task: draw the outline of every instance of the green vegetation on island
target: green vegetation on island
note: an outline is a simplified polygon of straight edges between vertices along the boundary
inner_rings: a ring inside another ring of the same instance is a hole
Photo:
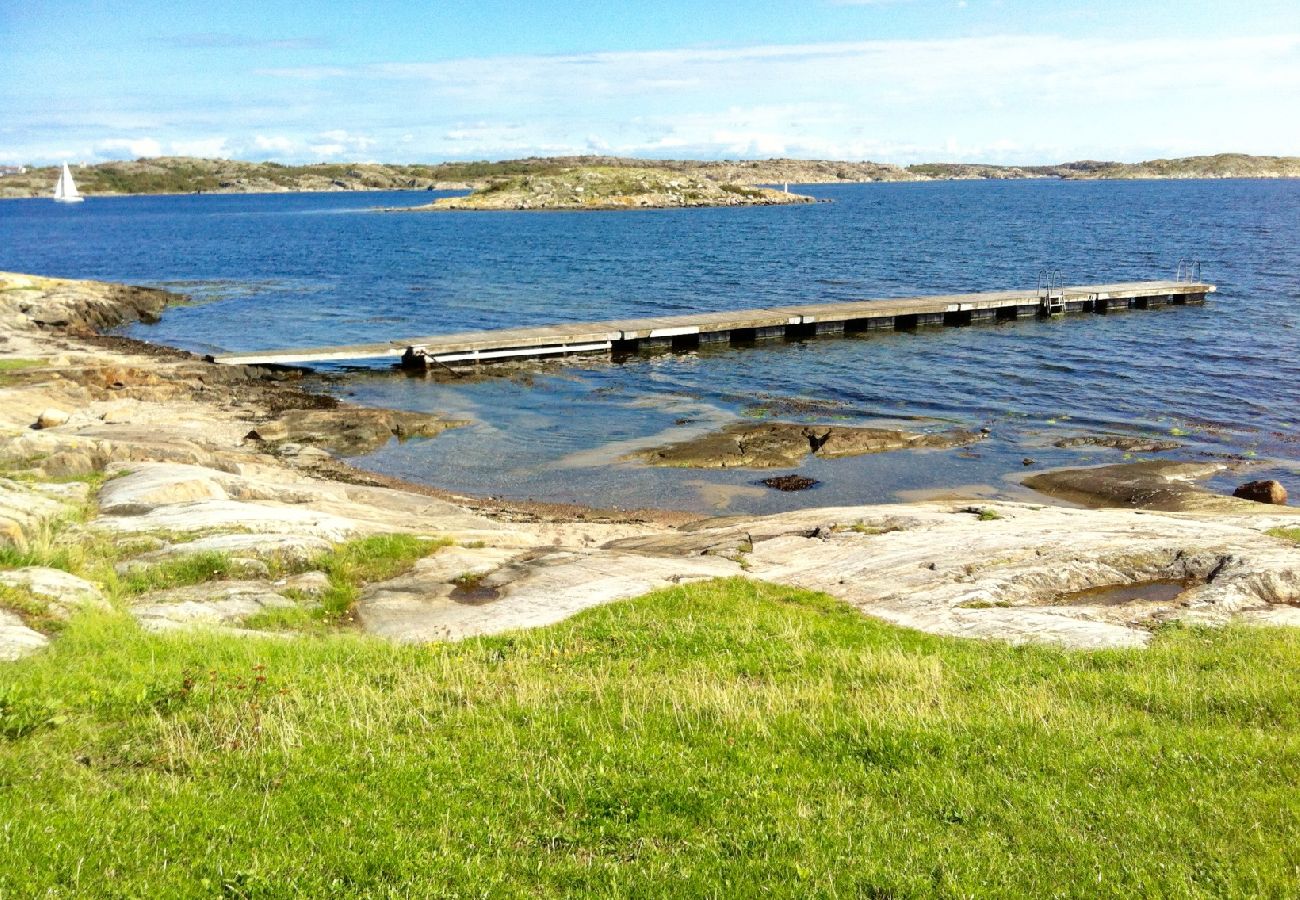
[[[1300,817],[1292,786],[1300,777],[1300,700],[1291,684],[1300,638],[1290,630],[1166,628],[1147,651],[1075,652],[933,637],[881,624],[826,596],[734,579],[680,587],[594,610],[549,628],[454,643],[405,648],[351,635],[287,640],[141,632],[124,614],[83,613],[71,620],[51,650],[0,669],[0,894],[18,896],[461,896],[523,893],[546,896],[730,895],[908,896],[1235,896],[1287,894],[1298,876]]]
[[[580,167],[541,174],[525,174],[494,178],[465,197],[444,198],[426,206],[406,208],[401,211],[436,210],[583,210],[802,204],[816,202],[813,198],[788,192],[731,183],[720,183],[670,170],[644,167]]]
[[[83,194],[250,193],[317,191],[470,189],[515,176],[552,176],[574,168],[608,169],[623,168],[665,170],[720,184],[755,185],[895,181],[1046,178],[1072,179],[1300,178],[1300,157],[1253,156],[1242,154],[1223,154],[1133,163],[1082,161],[1036,166],[1013,166],[967,163],[927,163],[904,166],[876,162],[779,159],[702,161],[637,159],[597,156],[537,157],[495,162],[482,161],[429,164],[329,163],[301,165],[174,157],[105,162],[72,169]],[[0,198],[42,196],[52,193],[59,167],[45,166],[0,176]]]

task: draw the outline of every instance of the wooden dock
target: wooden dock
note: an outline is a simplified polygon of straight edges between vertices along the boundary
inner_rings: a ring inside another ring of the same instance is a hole
[[[752,342],[873,331],[961,325],[1073,313],[1101,313],[1202,303],[1214,285],[1185,281],[1142,281],[1026,290],[836,302],[625,320],[466,332],[355,345],[236,353],[208,357],[219,364],[302,365],[319,362],[395,359],[407,367],[443,366],[584,353],[629,353],[652,348],[691,349],[703,344]]]

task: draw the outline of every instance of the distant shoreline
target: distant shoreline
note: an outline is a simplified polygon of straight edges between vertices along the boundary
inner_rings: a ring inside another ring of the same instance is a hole
[[[970,183],[1022,182],[1087,183],[1221,182],[1256,181],[1299,181],[1300,175],[1280,176],[1215,176],[1179,177],[1165,176],[1071,179],[1054,176],[1039,176],[1020,178],[943,178],[890,181],[823,181],[789,182],[791,188],[843,185],[915,186],[955,182]],[[245,191],[233,190],[109,193],[81,192],[87,199],[104,200],[158,197],[196,197],[201,196],[246,197],[297,196],[303,195],[396,193],[418,195],[439,191],[469,192],[470,188],[439,188],[435,189],[358,187],[346,189],[306,189]],[[612,206],[599,207],[577,207],[540,210],[515,210],[546,212],[585,211],[596,212],[627,208]],[[0,194],[0,201],[52,200],[51,195],[43,194],[20,195]],[[428,211],[432,205],[426,204],[420,207],[372,207],[374,211],[397,212],[412,210]],[[440,210],[450,212],[487,212],[504,210],[458,208]],[[681,207],[639,207],[645,209],[672,209]],[[755,182],[758,186],[771,183]]]
[[[656,160],[610,157],[556,157],[486,162],[418,164],[339,163],[291,166],[274,163],[171,157],[103,163],[72,169],[82,194],[90,197],[350,192],[464,190],[479,189],[501,179],[524,176],[550,176],[579,169],[655,169],[722,184],[753,185],[863,183],[915,183],[962,180],[1183,180],[1300,179],[1300,157],[1251,156],[1242,154],[1216,155],[1124,163],[1083,160],[1053,165],[1017,166],[965,163],[925,163],[905,166],[867,161],[773,159],[761,160]],[[51,196],[58,172],[53,166],[0,175],[0,200]]]

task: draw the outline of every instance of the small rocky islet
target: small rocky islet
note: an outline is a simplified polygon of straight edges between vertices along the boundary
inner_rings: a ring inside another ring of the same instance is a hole
[[[733,183],[722,183],[665,169],[624,167],[594,168],[583,167],[547,174],[527,174],[495,179],[464,197],[442,198],[428,205],[388,210],[405,212],[495,210],[611,210],[793,205],[817,202],[814,198],[786,191]]]

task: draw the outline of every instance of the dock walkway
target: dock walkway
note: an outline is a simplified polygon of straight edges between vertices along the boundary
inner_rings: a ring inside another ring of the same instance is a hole
[[[215,362],[234,365],[301,365],[319,362],[394,359],[409,367],[487,362],[578,353],[619,353],[659,347],[686,349],[713,343],[745,344],[758,341],[931,326],[958,325],[1036,317],[1061,313],[1100,313],[1200,303],[1216,288],[1211,284],[1182,281],[1145,281],[1061,287],[1048,290],[1008,291],[835,302],[624,320],[464,332],[353,345],[224,354],[210,357]]]

